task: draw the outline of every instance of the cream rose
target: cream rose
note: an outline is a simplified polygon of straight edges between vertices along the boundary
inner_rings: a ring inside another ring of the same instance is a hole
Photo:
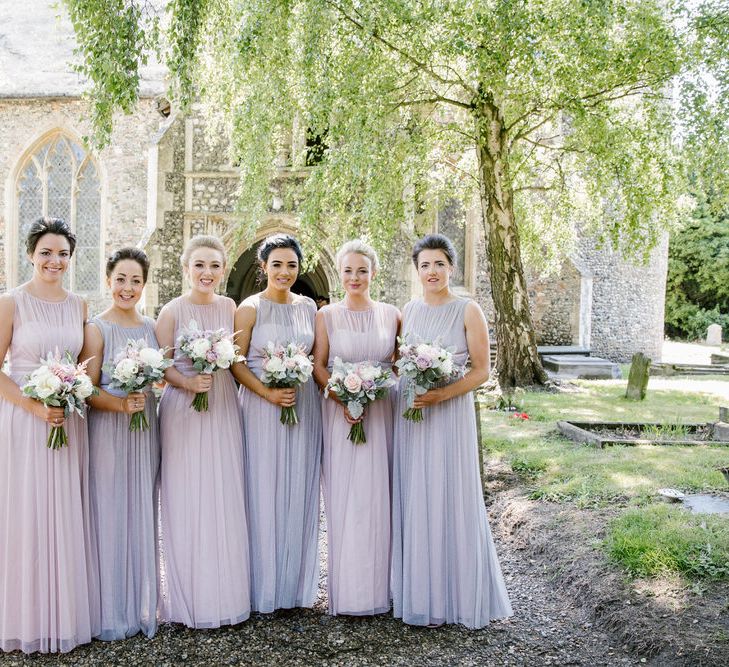
[[[139,360],[146,366],[156,369],[162,365],[164,357],[160,351],[156,349],[148,347],[146,347],[139,350]]]
[[[139,369],[137,362],[129,358],[124,358],[115,367],[113,374],[114,379],[118,380],[121,382],[126,383],[136,375]]]
[[[88,376],[81,376],[77,385],[74,391],[76,397],[81,400],[85,400],[93,394],[94,388],[92,382]]]
[[[48,371],[44,373],[38,374],[33,380],[36,395],[41,399],[45,399],[56,393],[61,386],[61,380],[51,372]]]
[[[205,338],[199,338],[194,341],[191,346],[191,351],[194,358],[205,358],[206,354],[211,350],[211,345],[209,341]]]

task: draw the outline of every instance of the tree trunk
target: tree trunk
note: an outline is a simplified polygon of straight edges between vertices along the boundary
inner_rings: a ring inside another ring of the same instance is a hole
[[[489,94],[484,94],[474,107],[479,165],[482,215],[487,238],[490,280],[495,313],[497,353],[496,370],[500,386],[505,388],[543,384],[548,378],[538,356],[521,256],[519,235],[514,215],[512,189],[509,174],[509,161],[507,140],[502,113]]]

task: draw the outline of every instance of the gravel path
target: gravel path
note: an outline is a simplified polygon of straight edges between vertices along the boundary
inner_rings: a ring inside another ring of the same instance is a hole
[[[641,664],[639,660],[625,652],[606,635],[598,631],[537,565],[500,538],[494,524],[499,552],[515,614],[510,620],[495,622],[485,630],[471,631],[459,626],[446,626],[435,629],[409,627],[387,615],[372,618],[334,617],[327,616],[323,576],[319,598],[314,609],[283,611],[270,615],[255,615],[247,622],[231,628],[193,631],[178,625],[163,625],[151,641],[138,637],[116,642],[93,642],[64,655],[26,656],[18,653],[0,654],[0,665],[244,665],[344,665],[351,666],[380,665],[575,665],[596,666]]]

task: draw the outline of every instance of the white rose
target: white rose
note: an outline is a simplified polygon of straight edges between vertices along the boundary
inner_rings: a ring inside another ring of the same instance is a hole
[[[74,391],[75,396],[79,399],[83,401],[84,400],[93,394],[94,387],[89,377],[87,376],[82,376],[78,379],[78,383]]]
[[[218,366],[225,368],[231,364],[235,356],[235,350],[232,342],[226,338],[217,342],[213,347],[215,353],[217,358],[217,362]]]
[[[156,369],[161,366],[164,358],[160,351],[156,349],[148,347],[146,347],[139,350],[139,360],[146,366]]]
[[[284,368],[284,364],[281,358],[274,356],[266,361],[264,368],[267,372],[272,373],[276,373],[281,372]]]
[[[422,343],[417,345],[415,349],[416,355],[430,358],[432,355],[432,348],[429,344]]]
[[[310,374],[313,369],[313,365],[309,358],[303,355],[297,355],[296,359],[298,368],[299,368],[300,372],[306,375]]]
[[[363,381],[373,381],[378,378],[381,374],[381,369],[376,366],[364,366],[359,369],[359,374]]]
[[[345,388],[351,393],[355,394],[360,391],[362,383],[360,376],[355,373],[349,373],[344,379],[344,384]]]
[[[116,366],[113,373],[114,380],[115,379],[125,383],[136,376],[138,372],[138,363],[132,359],[126,358],[120,361]]]
[[[38,374],[33,380],[36,395],[41,399],[45,399],[56,393],[61,386],[61,380],[56,376],[49,372]]]
[[[451,358],[447,358],[441,362],[441,369],[445,375],[451,375],[453,372],[453,362]]]
[[[206,357],[207,352],[211,350],[211,345],[208,339],[204,338],[199,338],[194,341],[190,347],[193,357],[197,359]]]

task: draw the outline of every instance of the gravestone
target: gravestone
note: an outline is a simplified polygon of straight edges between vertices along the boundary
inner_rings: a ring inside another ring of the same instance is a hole
[[[632,358],[626,393],[626,398],[632,400],[643,400],[645,397],[649,376],[649,372],[651,365],[651,360],[641,353],[635,353]]]
[[[710,345],[721,345],[722,339],[722,327],[717,324],[710,324],[707,330],[706,343]]]

